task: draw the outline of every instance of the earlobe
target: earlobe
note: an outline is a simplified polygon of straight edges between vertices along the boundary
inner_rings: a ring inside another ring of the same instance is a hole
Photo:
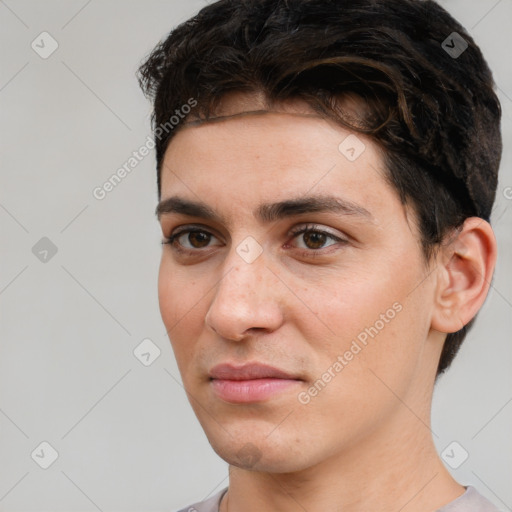
[[[474,317],[483,304],[487,295],[494,270],[497,254],[497,246],[495,237],[492,229],[488,222],[478,217],[471,217],[466,220],[458,234],[440,250],[438,265],[438,281],[435,296],[434,310],[432,320],[432,328],[445,333],[450,333],[458,331]]]

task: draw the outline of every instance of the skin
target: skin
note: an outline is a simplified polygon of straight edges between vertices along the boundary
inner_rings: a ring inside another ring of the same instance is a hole
[[[483,219],[469,218],[458,236],[453,236],[429,263],[424,260],[413,210],[402,205],[395,190],[385,181],[381,150],[370,140],[358,134],[366,150],[352,163],[337,148],[351,132],[310,112],[306,106],[296,101],[270,110],[259,96],[233,95],[220,104],[217,122],[184,125],[172,140],[166,152],[162,172],[162,201],[174,195],[205,203],[223,218],[223,222],[174,213],[161,213],[160,222],[164,239],[190,223],[205,233],[199,240],[186,234],[163,247],[159,278],[159,305],[189,400],[214,450],[230,465],[229,491],[221,502],[221,512],[342,510],[348,512],[378,511],[431,512],[460,496],[465,490],[448,473],[438,456],[430,428],[430,409],[437,365],[446,333],[456,331],[474,316],[486,297],[496,257],[496,243],[490,227]],[[233,404],[214,395],[208,373],[215,364],[256,361],[276,366],[301,378],[287,389],[259,403]],[[266,224],[252,215],[257,205],[310,195],[333,195],[365,208],[372,216],[327,212],[305,213]],[[402,308],[306,405],[298,400],[350,347],[353,340],[397,302]],[[236,248],[250,235],[261,245],[262,252],[251,264],[243,260]],[[291,229],[309,224],[343,239],[317,238],[290,234]],[[179,245],[192,254],[178,252]]]

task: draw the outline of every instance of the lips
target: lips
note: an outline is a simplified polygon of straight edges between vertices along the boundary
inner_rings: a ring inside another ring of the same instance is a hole
[[[210,380],[211,388],[216,396],[226,402],[237,404],[259,402],[265,401],[301,383],[302,379],[297,376],[277,368],[263,364],[254,362],[239,366],[228,364],[221,364],[214,367],[210,373]]]
[[[300,380],[297,376],[274,367],[259,363],[248,363],[242,366],[237,366],[229,364],[220,364],[216,366],[211,370],[210,375],[211,379],[233,380],[237,381],[272,378],[277,379]]]

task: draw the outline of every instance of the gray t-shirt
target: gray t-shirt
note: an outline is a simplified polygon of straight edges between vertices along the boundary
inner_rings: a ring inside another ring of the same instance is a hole
[[[440,509],[436,512],[501,512],[491,502],[484,497],[472,486],[467,486],[465,493]],[[179,512],[218,512],[221,500],[228,488],[226,488],[205,501],[199,502],[180,510]]]

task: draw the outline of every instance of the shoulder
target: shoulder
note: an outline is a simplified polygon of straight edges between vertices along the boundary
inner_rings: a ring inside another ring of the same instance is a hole
[[[498,508],[482,495],[472,486],[467,486],[465,493],[453,501],[449,503],[436,512],[500,512]]]
[[[227,491],[227,487],[222,490],[213,496],[204,501],[198,502],[179,510],[178,512],[218,512],[220,503],[222,498]]]

